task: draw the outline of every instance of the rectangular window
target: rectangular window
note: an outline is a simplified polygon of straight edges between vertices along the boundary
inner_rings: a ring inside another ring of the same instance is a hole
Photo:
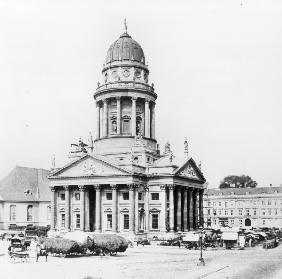
[[[129,119],[124,119],[122,123],[124,124],[122,126],[123,130],[123,134],[129,134],[131,129],[130,128],[130,123]]]
[[[271,205],[271,201],[269,199],[268,204],[269,205]]]
[[[228,210],[225,210],[225,215],[228,215]]]
[[[158,214],[152,214],[152,229],[158,229]]]
[[[151,193],[151,200],[159,200],[159,193]]]
[[[65,214],[61,214],[61,227],[64,228],[65,228]]]
[[[216,225],[217,223],[216,219],[213,219],[213,224]]]
[[[230,215],[233,215],[233,210],[230,210]]]
[[[108,200],[112,200],[112,193],[106,193],[106,199]]]
[[[80,228],[80,214],[76,214],[76,227],[77,229]]]
[[[242,219],[239,219],[239,225],[242,225],[243,223]]]
[[[211,202],[209,200],[208,204],[209,208],[211,206]]]
[[[208,209],[207,214],[208,215],[210,215],[210,209]]]
[[[248,213],[250,213],[249,209],[246,209],[246,215],[251,215]]]
[[[32,205],[28,205],[27,208],[27,221],[30,222],[32,221],[33,217],[33,206]]]
[[[279,214],[278,213],[276,208],[275,211],[275,215]]]
[[[219,202],[219,206],[221,206],[221,202]]]
[[[139,191],[138,196],[138,200],[143,200],[143,193],[140,193]]]
[[[60,196],[60,198],[63,202],[65,199],[65,193],[61,193]]]
[[[110,230],[112,229],[112,214],[107,214],[107,229]]]
[[[262,224],[265,225],[266,223],[266,222],[263,218]]]
[[[10,215],[9,218],[10,216],[10,221],[16,221],[16,205],[10,205]]]
[[[228,207],[228,203],[226,201],[225,203],[225,207]]]
[[[242,215],[242,209],[239,209],[239,215]]]
[[[262,201],[262,205],[265,205],[265,203],[266,202]]]
[[[216,210],[213,210],[213,214],[215,217],[216,213]]]
[[[231,225],[234,225],[234,219],[231,219],[231,223],[230,221]]]
[[[75,193],[75,200],[78,200],[76,201],[80,200],[80,193]]]
[[[216,206],[216,202],[213,202],[213,206]]]
[[[262,215],[266,215],[266,213],[264,209],[262,212]]]
[[[124,192],[123,195],[123,200],[129,200],[129,192]]]
[[[221,215],[221,210],[219,210],[218,213],[218,215]]]
[[[124,214],[124,229],[129,229],[129,215],[128,214]]]
[[[256,215],[256,209],[254,209],[254,215]]]
[[[268,209],[268,214],[271,215],[271,209]]]

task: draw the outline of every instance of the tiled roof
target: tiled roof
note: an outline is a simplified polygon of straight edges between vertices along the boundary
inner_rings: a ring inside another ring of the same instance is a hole
[[[5,178],[0,181],[0,196],[3,200],[14,201],[50,201],[51,197],[51,193],[49,187],[49,182],[47,178],[50,173],[48,170],[16,166]]]
[[[224,195],[222,196],[235,195],[250,195],[269,194],[282,193],[282,187],[258,187],[256,188],[235,188],[215,189],[208,189],[206,193],[207,195],[212,196],[217,196]]]

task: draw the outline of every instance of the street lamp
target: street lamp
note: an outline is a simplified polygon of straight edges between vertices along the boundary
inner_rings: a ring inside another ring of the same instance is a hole
[[[205,234],[202,227],[199,227],[200,231],[199,232],[200,248],[200,255],[199,262],[196,264],[199,266],[205,266],[205,262],[202,256],[202,250],[203,246],[202,248],[203,244],[202,246],[203,242],[203,238]]]

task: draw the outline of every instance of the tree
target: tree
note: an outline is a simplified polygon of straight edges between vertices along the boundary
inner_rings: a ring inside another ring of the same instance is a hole
[[[257,182],[253,180],[250,176],[243,175],[239,176],[235,175],[230,175],[226,177],[221,182],[219,188],[223,189],[224,188],[254,188],[257,186]]]

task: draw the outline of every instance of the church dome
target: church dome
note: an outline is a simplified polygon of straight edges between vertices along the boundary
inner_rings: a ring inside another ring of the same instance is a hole
[[[145,64],[145,58],[144,53],[140,45],[134,40],[131,37],[127,32],[124,32],[120,37],[120,38],[113,43],[110,47],[107,53],[106,62],[107,64],[110,63],[117,61],[130,61],[139,62],[143,64]]]

